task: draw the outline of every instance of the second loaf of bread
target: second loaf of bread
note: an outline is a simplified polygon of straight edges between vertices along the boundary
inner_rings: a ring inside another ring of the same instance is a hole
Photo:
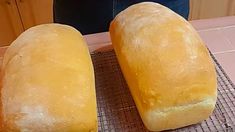
[[[146,2],[134,5],[128,8],[116,16],[116,17],[112,22],[110,28],[111,39],[120,65],[123,73],[142,119],[147,128],[153,131],[157,131],[181,127],[197,123],[207,118],[212,112],[215,106],[217,94],[216,75],[215,69],[206,47],[205,46],[199,36],[189,23],[178,15],[169,9],[156,3]]]

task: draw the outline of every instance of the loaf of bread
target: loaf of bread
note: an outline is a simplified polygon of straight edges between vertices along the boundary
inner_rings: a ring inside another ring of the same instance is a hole
[[[169,9],[159,4],[150,2],[145,2],[131,6],[117,15],[110,25],[110,33],[113,46],[121,68],[130,90],[140,115],[146,127],[152,131],[158,131],[177,128],[200,122],[207,118],[212,112],[215,106],[217,95],[217,82],[215,69],[211,58],[207,49],[197,33],[187,21]]]
[[[75,131],[88,132],[97,131],[97,114],[95,90],[95,86],[94,73],[90,55],[86,44],[81,34],[75,29],[69,26],[57,24],[45,24],[30,28],[19,36],[10,46],[7,50],[4,57],[2,69],[2,86],[1,93],[3,126],[2,130],[7,131],[42,132]]]

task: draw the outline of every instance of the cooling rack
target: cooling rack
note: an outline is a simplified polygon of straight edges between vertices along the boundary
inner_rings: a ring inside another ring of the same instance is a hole
[[[91,55],[95,71],[96,83],[96,88],[98,111],[98,130],[102,132],[146,132],[148,131],[143,124],[130,93],[127,85],[123,76],[115,55],[114,50],[109,51],[92,53]],[[213,58],[216,68],[218,83],[218,95],[216,107],[212,115],[206,120],[200,123],[171,131],[176,132],[182,131],[189,132],[209,132],[207,131],[216,132],[235,132],[235,87],[220,65],[211,53],[211,57]]]

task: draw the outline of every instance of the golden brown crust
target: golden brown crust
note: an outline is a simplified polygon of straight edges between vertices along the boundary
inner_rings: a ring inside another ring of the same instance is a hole
[[[189,23],[178,15],[167,8],[156,3],[148,2],[144,2],[132,6],[120,13],[111,23],[110,28],[111,39],[119,62],[123,73],[144,123],[151,130],[161,130],[170,129],[196,123],[208,117],[215,105],[217,93],[216,90],[216,74],[213,63],[205,46],[199,36]],[[184,113],[192,114],[188,117],[189,121],[177,121],[170,118],[175,118]],[[186,106],[199,103],[195,107],[199,109],[197,112]],[[165,114],[164,120],[163,117],[154,116],[154,112],[159,112]],[[205,113],[200,119],[193,115],[195,113]],[[181,108],[181,106],[185,107],[185,111],[181,113],[182,109],[170,110],[176,108]],[[154,120],[160,120],[163,122],[150,122]],[[206,102],[207,105],[201,104],[198,102]],[[169,109],[168,115],[164,112]],[[172,120],[171,125],[168,122]]]
[[[3,62],[3,87],[1,91],[2,95],[3,113],[3,119],[5,128],[15,131],[76,131],[97,131],[97,116],[95,90],[95,84],[93,67],[87,46],[80,33],[72,27],[58,24],[45,24],[29,29],[18,37],[7,50]]]

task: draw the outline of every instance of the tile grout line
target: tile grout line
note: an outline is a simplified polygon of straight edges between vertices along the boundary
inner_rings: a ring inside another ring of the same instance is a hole
[[[231,28],[235,27],[235,25],[229,25],[231,26],[219,27],[210,28],[204,29],[200,29],[196,31],[198,32],[208,31],[219,30],[224,29]]]
[[[230,53],[234,52],[235,54],[235,50],[226,50],[228,51],[225,51],[215,52],[211,54],[217,55],[217,54]]]

